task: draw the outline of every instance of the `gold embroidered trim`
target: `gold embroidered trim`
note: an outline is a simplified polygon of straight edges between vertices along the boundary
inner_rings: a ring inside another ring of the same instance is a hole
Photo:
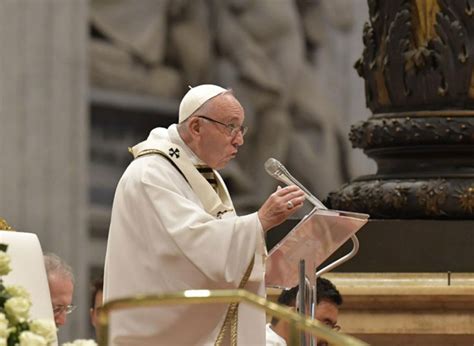
[[[231,303],[228,308],[224,322],[221,328],[215,343],[215,346],[219,346],[222,345],[225,335],[230,325],[230,330],[231,346],[237,346],[238,330],[238,311],[239,303]],[[248,281],[254,265],[254,257],[253,257],[239,285],[238,289],[243,289]]]

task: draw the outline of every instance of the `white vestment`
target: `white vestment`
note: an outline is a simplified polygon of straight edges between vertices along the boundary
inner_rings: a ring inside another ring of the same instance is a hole
[[[118,184],[114,199],[105,263],[104,292],[105,302],[119,298],[145,294],[156,294],[193,289],[236,289],[253,257],[255,265],[244,289],[265,297],[264,276],[264,257],[266,253],[263,231],[257,213],[241,216],[236,216],[221,177],[217,177],[221,184],[220,195],[226,195],[231,210],[219,215],[212,215],[204,210],[202,201],[185,178],[167,157],[156,154],[139,156],[127,168]],[[112,313],[110,344],[131,346],[162,345],[213,345],[221,328],[227,310],[228,304],[199,304],[135,309],[122,312]],[[245,304],[239,304],[238,339],[239,345],[265,345],[265,312]],[[157,141],[163,140],[180,147],[179,157],[190,159],[194,165],[203,164],[184,143],[177,132],[176,124],[167,129],[159,128],[153,130],[144,145],[148,149]]]
[[[271,328],[271,324],[269,322],[266,326],[266,346],[287,346],[287,344],[284,338],[283,338],[279,335]]]

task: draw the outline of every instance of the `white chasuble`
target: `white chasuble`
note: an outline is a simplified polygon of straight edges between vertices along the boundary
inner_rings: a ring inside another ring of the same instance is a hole
[[[253,257],[255,263],[245,289],[261,296],[265,296],[263,259],[266,253],[263,232],[257,213],[241,216],[236,215],[225,185],[218,174],[218,195],[213,189],[192,166],[203,164],[184,143],[177,132],[176,126],[172,125],[169,129],[159,128],[153,130],[147,140],[134,147],[132,151],[137,158],[127,168],[118,184],[114,199],[107,247],[104,282],[104,301],[144,294],[157,294],[194,289],[236,289]],[[112,313],[110,345],[144,346],[151,345],[214,345],[224,320],[228,304],[199,304],[135,309]],[[238,336],[238,345],[265,345],[265,312],[243,303],[239,305]],[[163,155],[155,154],[152,149],[170,150]]]

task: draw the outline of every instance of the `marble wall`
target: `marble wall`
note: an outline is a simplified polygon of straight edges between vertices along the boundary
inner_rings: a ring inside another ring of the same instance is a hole
[[[86,332],[87,296],[87,272],[88,254],[86,233],[88,142],[87,96],[88,92],[87,63],[87,22],[88,0],[0,0],[0,128],[0,213],[17,231],[34,232],[39,237],[43,250],[56,253],[72,265],[76,278],[75,304],[81,307],[70,316],[70,320],[60,333],[63,341],[81,336]]]

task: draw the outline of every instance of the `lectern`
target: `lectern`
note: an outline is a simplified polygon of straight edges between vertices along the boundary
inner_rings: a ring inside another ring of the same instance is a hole
[[[299,310],[303,315],[307,312],[314,318],[316,303],[316,281],[317,277],[350,259],[358,252],[359,243],[355,233],[361,229],[370,216],[366,214],[315,208],[300,221],[279,243],[275,245],[269,253],[266,270],[266,286],[289,289],[299,284]],[[353,241],[353,249],[346,255],[319,270],[316,269],[333,253],[349,239]],[[301,343],[305,343],[304,337]],[[307,292],[305,295],[300,292]]]
[[[353,241],[354,247],[350,254],[354,256],[358,248],[358,242],[355,234],[367,222],[369,215],[365,214],[331,210],[324,210],[315,208],[305,217],[276,245],[270,250],[266,270],[266,286],[290,289],[299,283],[299,261],[304,260],[307,268],[314,268],[305,274],[312,283],[316,280],[316,268],[349,239]],[[339,265],[343,263],[338,260],[332,263]],[[320,270],[317,276],[324,274]],[[329,270],[334,268],[331,263]],[[345,255],[343,259],[349,260]],[[325,267],[324,272],[328,271]]]

